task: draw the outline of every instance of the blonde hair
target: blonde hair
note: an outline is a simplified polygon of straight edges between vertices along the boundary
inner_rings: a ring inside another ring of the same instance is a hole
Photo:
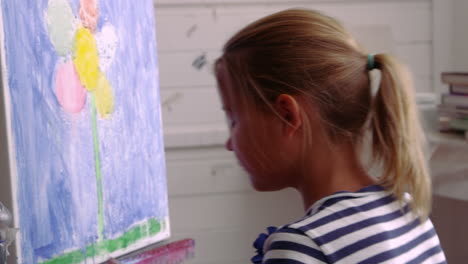
[[[423,152],[423,134],[419,123],[412,84],[408,70],[393,57],[386,54],[375,54],[375,65],[381,72],[381,82],[377,94],[372,99],[371,91],[367,55],[348,32],[344,29],[338,21],[317,11],[294,9],[275,13],[252,23],[233,36],[224,46],[223,53],[215,65],[221,64],[231,78],[233,91],[228,91],[235,101],[259,107],[265,110],[273,110],[272,103],[281,94],[298,95],[308,100],[315,108],[331,142],[348,142],[354,145],[361,143],[369,118],[372,137],[372,147],[375,160],[383,165],[383,174],[379,179],[381,184],[394,194],[397,199],[403,202],[405,191],[412,195],[411,209],[424,219],[428,215],[431,204],[431,185],[426,162]],[[305,130],[311,134],[310,127],[306,125]]]

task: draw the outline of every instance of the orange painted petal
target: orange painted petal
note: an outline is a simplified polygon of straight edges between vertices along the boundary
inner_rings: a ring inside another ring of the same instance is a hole
[[[84,27],[88,28],[91,32],[95,32],[96,31],[99,13],[97,0],[80,0],[80,5],[79,16]]]

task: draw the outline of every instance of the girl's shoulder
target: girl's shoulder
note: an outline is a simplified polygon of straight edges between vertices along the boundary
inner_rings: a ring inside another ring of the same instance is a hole
[[[392,247],[404,247],[405,243],[417,238],[424,237],[418,243],[423,242],[440,250],[439,242],[430,220],[421,223],[419,217],[410,210],[409,204],[400,202],[390,193],[378,186],[369,186],[357,192],[338,192],[317,202],[308,210],[306,215],[297,221],[280,228],[270,235],[263,246],[263,251],[266,259],[278,259],[285,258],[298,260],[302,257],[308,257],[307,261],[297,263],[331,263],[342,260],[348,263],[354,263],[373,257],[386,257],[396,254],[401,254],[403,263],[408,259],[405,254]],[[427,249],[422,245],[421,252]]]
[[[332,226],[348,224],[378,215],[405,209],[409,204],[403,204],[396,199],[393,194],[387,191],[382,187],[378,185],[372,185],[355,192],[345,191],[337,192],[331,195],[321,199],[313,204],[307,211],[305,216],[290,224],[286,225],[287,227],[300,230],[309,236],[314,238],[314,233],[323,234],[322,229],[327,226]]]
[[[311,206],[304,216],[296,221],[273,230],[269,227],[269,233],[262,244],[262,248],[258,252],[266,252],[265,257],[269,259],[274,258],[278,258],[279,253],[281,258],[293,259],[307,256],[307,263],[327,263],[325,255],[321,247],[320,240],[317,240],[323,232],[334,229],[329,224],[335,220],[340,219],[346,215],[350,215],[354,212],[362,210],[362,206],[369,207],[370,203],[381,203],[379,200],[386,197],[390,197],[388,193],[378,186],[370,186],[355,192],[350,192],[344,191],[335,193],[318,201]]]

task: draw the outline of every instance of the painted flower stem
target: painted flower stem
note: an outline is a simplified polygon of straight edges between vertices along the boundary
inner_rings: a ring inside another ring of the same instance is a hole
[[[91,107],[92,129],[94,147],[95,165],[96,179],[96,183],[98,203],[98,240],[102,240],[104,237],[104,211],[103,200],[102,181],[101,166],[99,148],[98,133],[97,128],[96,107],[95,96],[93,92],[91,94]]]

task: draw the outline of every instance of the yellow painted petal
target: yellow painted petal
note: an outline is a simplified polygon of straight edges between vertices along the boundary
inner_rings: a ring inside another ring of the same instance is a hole
[[[107,78],[102,74],[100,74],[100,76],[98,80],[96,89],[94,92],[95,97],[96,101],[96,106],[97,110],[102,118],[106,118],[109,114],[113,112],[114,106],[114,99],[111,85]]]
[[[78,73],[80,80],[83,85],[88,91],[92,91],[96,89],[98,82],[100,76],[102,75],[99,68],[99,60],[98,51],[95,38],[90,31],[86,28],[79,28],[77,32],[75,40],[74,55],[74,61],[75,67]]]

